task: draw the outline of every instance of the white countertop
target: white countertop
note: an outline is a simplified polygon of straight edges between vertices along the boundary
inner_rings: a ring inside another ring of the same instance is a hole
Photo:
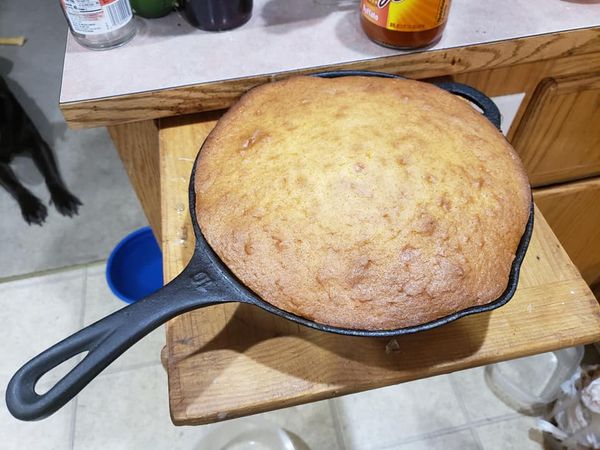
[[[151,20],[138,19],[139,27],[137,36],[123,47],[106,51],[92,51],[79,46],[70,34],[67,42],[60,99],[61,103],[88,100],[167,88],[239,78],[383,57],[402,53],[373,44],[361,30],[356,6],[342,8],[318,4],[315,0],[254,0],[253,18],[242,27],[228,32],[215,33],[205,32],[191,27],[179,13],[172,13],[164,18]],[[588,27],[600,26],[600,3],[583,0],[526,0],[482,1],[453,0],[447,27],[440,42],[427,50],[435,50]]]

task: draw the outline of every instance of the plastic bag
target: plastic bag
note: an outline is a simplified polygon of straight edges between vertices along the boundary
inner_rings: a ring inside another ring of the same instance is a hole
[[[571,450],[600,449],[600,366],[595,366],[585,366],[581,368],[568,380],[561,385],[561,392],[546,420],[538,419],[538,429],[548,433],[561,443],[564,448]]]

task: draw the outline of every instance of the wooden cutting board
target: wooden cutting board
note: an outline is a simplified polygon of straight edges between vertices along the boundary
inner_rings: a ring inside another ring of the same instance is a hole
[[[172,420],[177,425],[206,423],[332,397],[566,347],[600,340],[600,307],[540,213],[536,210],[534,233],[522,270],[519,287],[515,296],[507,305],[492,312],[469,316],[437,329],[392,339],[347,337],[310,330],[246,305],[232,304],[200,309],[175,318],[168,323],[166,353],[169,381],[169,397]],[[188,208],[188,183],[194,160],[204,139],[215,124],[216,114],[209,118],[205,115],[160,120],[162,243],[165,281],[169,281],[182,271],[193,251],[194,239]]]

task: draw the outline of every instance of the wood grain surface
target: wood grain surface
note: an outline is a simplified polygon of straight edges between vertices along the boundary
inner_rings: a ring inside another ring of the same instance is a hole
[[[441,50],[423,51],[395,56],[343,63],[332,66],[304,69],[282,73],[264,74],[260,76],[220,81],[211,83],[183,86],[167,89],[85,101],[64,103],[60,105],[68,125],[74,128],[100,126],[187,114],[224,108],[229,106],[251,87],[294,74],[305,74],[334,69],[355,69],[380,71],[400,74],[417,79],[442,76],[503,67],[576,55],[582,55],[600,51],[600,27],[546,34],[517,39]]]
[[[307,329],[249,306],[232,303],[198,310],[180,316],[168,322],[166,356],[169,379],[169,396],[172,419],[175,424],[201,424],[317,400],[454,371],[508,359],[600,340],[600,307],[540,213],[536,211],[534,234],[523,266],[519,287],[515,296],[507,305],[492,312],[466,317],[443,327],[394,339],[356,338],[325,333]],[[187,189],[194,158],[218,115],[207,118],[202,116],[161,120],[160,124],[162,236],[165,282],[180,273],[192,254],[194,242],[187,201]]]
[[[593,73],[600,73],[600,52],[582,55],[566,56],[553,59],[469,72],[453,75],[453,80],[464,83],[476,88],[491,97],[519,93],[525,93],[522,103],[515,116],[507,136],[512,143],[516,131],[521,120],[534,96],[537,87],[543,79],[562,77]]]
[[[593,285],[600,285],[600,178],[596,178],[537,190],[533,193],[535,200],[556,235],[588,284]]]
[[[521,119],[512,139],[512,143],[524,162],[531,182],[533,186],[541,186],[579,179],[600,174],[600,72],[579,74],[566,77],[546,78],[537,87]]]
[[[154,120],[142,121],[144,122],[115,125],[107,128],[126,170],[131,183],[144,210],[146,216],[159,243],[161,234],[160,180],[158,127]]]

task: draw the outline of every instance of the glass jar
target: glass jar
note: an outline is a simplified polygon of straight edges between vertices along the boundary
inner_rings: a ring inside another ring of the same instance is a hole
[[[362,28],[370,39],[383,46],[401,49],[410,49],[422,47],[434,44],[441,38],[447,19],[450,6],[450,0],[361,0],[360,17]]]
[[[59,0],[67,21],[72,35],[79,44],[90,49],[99,50],[113,48],[124,44],[133,38],[136,32],[136,26],[129,0]]]

